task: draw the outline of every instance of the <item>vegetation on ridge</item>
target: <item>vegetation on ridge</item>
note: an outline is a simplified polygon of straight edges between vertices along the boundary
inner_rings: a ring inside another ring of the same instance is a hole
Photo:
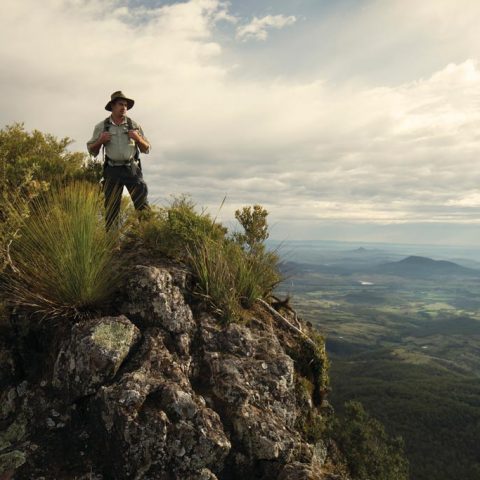
[[[196,279],[195,294],[224,321],[240,319],[244,308],[250,308],[257,297],[266,298],[280,280],[277,254],[266,250],[264,241],[268,236],[267,211],[258,205],[237,211],[235,215],[245,232],[229,235],[227,230],[205,211],[197,212],[192,201],[184,196],[178,197],[166,208],[152,207],[151,212],[142,212],[140,224],[136,213],[131,212],[123,218],[124,241],[120,242],[118,232],[105,233],[104,215],[100,189],[98,188],[99,164],[88,161],[86,155],[67,151],[71,139],[59,139],[38,131],[26,132],[20,123],[0,130],[0,190],[0,273],[8,267],[3,279],[10,302],[43,315],[82,315],[108,301],[118,284],[120,267],[118,258],[130,258],[123,254],[144,245],[150,256],[163,256],[179,261],[191,268]]]
[[[182,196],[174,199],[170,206],[164,208],[154,207],[149,215],[142,222],[133,224],[129,239],[128,248],[139,248],[139,243],[152,255],[165,256],[185,264],[191,268],[196,280],[194,292],[215,313],[225,321],[238,320],[242,315],[243,309],[250,308],[257,298],[267,298],[281,279],[278,269],[278,257],[275,252],[267,251],[264,244],[268,231],[267,218],[268,212],[260,206],[246,207],[236,212],[236,216],[246,233],[229,235],[228,230],[204,211],[197,212],[194,204],[188,197]]]
[[[94,166],[93,162],[89,162],[84,153],[67,151],[72,140],[68,138],[59,139],[49,134],[45,134],[36,130],[29,132],[25,131],[23,124],[17,123],[0,130],[0,202],[1,206],[0,211],[0,274],[9,262],[9,249],[19,232],[19,228],[24,219],[30,214],[30,202],[49,189],[52,184],[62,184],[75,179],[80,180],[97,181],[98,175],[98,167]]]

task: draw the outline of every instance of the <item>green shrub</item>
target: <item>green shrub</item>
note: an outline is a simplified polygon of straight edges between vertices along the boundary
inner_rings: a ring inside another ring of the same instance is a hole
[[[151,211],[143,215],[141,222],[134,221],[130,223],[130,233],[126,246],[129,247],[128,242],[135,244],[139,241],[151,253],[169,257],[176,260],[184,262],[188,261],[189,253],[194,247],[206,239],[220,241],[225,237],[226,229],[214,221],[207,212],[196,213],[195,205],[187,196],[180,196],[172,201],[170,206],[163,208],[152,206]]]
[[[64,184],[75,179],[86,179],[97,183],[99,179],[100,165],[88,160],[85,154],[67,150],[72,141],[68,138],[58,139],[51,135],[35,130],[31,132],[25,131],[23,124],[16,123],[0,130],[0,274],[10,262],[9,253],[11,244],[18,235],[18,231],[21,221],[30,214],[30,202],[39,195],[48,190],[53,183]],[[11,210],[10,205],[15,205],[15,209]]]
[[[21,221],[20,236],[13,242],[11,254],[15,271],[8,274],[7,292],[9,302],[45,315],[54,316],[65,315],[82,316],[107,301],[118,284],[119,278],[118,262],[115,257],[115,248],[118,242],[118,232],[106,232],[102,205],[103,201],[99,188],[87,183],[76,182],[64,187],[53,188],[45,194],[34,199],[31,204],[32,214]]]
[[[52,135],[43,133],[37,130],[30,132],[25,131],[23,124],[16,123],[0,130],[0,183],[3,188],[10,190],[20,188],[22,193],[28,195],[45,186],[53,182],[64,182],[69,179],[75,178],[82,172],[86,159],[86,155],[79,152],[70,152],[67,148],[73,141],[68,138],[58,139]]]
[[[221,241],[225,236],[227,229],[213,220],[209,214],[204,211],[198,214],[195,210],[195,204],[186,197],[176,198],[166,212],[166,222],[168,234],[165,239],[169,249],[183,257],[185,250],[205,241]]]
[[[227,236],[227,229],[217,222],[205,211],[197,213],[194,202],[183,196],[175,199],[168,208],[153,208],[148,217],[139,222],[134,222],[129,239],[135,244],[139,239],[150,255],[157,253],[181,261],[191,268],[197,281],[195,291],[196,295],[204,300],[217,315],[227,321],[237,319],[241,316],[242,309],[251,307],[257,298],[266,298],[281,279],[278,270],[278,256],[273,252],[266,252],[262,240],[268,236],[265,231],[262,238],[252,235],[248,237],[254,248],[238,234],[231,237]],[[268,212],[256,206],[261,209],[264,221]]]

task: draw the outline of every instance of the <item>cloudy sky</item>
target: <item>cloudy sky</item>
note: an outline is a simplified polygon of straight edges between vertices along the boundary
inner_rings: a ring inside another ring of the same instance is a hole
[[[130,115],[142,125],[154,148],[142,161],[153,201],[165,205],[172,194],[187,193],[216,216],[225,195],[226,201],[218,216],[228,223],[237,207],[258,202],[268,208],[274,239],[333,239],[417,243],[480,244],[480,2],[476,0],[204,0],[173,1],[159,0],[2,0],[0,40],[0,127],[22,120],[28,128],[74,138],[73,149],[83,151],[94,125],[106,117],[105,105],[113,91],[120,89],[137,101]]]

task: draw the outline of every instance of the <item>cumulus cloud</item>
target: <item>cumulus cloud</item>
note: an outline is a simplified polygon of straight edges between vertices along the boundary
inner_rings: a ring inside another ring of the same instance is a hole
[[[277,29],[281,29],[296,22],[296,16],[287,16],[279,14],[281,15],[268,15],[261,18],[254,17],[250,23],[238,27],[236,33],[236,37],[241,40],[244,41],[251,39],[262,40],[266,40],[268,36],[268,29],[274,28]]]
[[[236,75],[243,67],[229,58],[225,39],[215,33],[220,22],[235,22],[227,3],[216,0],[195,0],[156,7],[128,7],[121,1],[93,2],[86,0],[26,0],[19,2],[8,0],[2,4],[3,23],[0,46],[2,104],[0,124],[25,121],[27,127],[77,139],[74,148],[83,150],[95,124],[108,115],[103,108],[111,92],[121,89],[137,101],[130,115],[141,123],[152,143],[152,152],[142,160],[152,197],[162,204],[172,193],[189,192],[198,203],[216,210],[226,194],[227,203],[220,215],[226,217],[243,204],[262,203],[271,211],[272,223],[304,222],[309,225],[331,222],[398,224],[415,222],[469,224],[480,221],[480,205],[477,192],[480,176],[479,148],[480,130],[480,67],[475,57],[444,63],[427,76],[389,86],[351,82],[336,84],[321,76],[299,79],[285,76],[273,78],[258,72],[254,79]]]

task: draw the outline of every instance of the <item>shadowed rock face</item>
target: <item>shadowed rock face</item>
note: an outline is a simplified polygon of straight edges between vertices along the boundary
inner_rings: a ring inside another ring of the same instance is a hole
[[[294,367],[292,359],[285,354],[275,335],[270,331],[257,332],[241,325],[232,324],[224,329],[219,330],[211,319],[203,319],[200,334],[203,346],[203,364],[208,375],[204,380],[211,390],[209,398],[210,403],[222,405],[223,416],[231,423],[231,433],[237,445],[249,460],[261,461],[262,460],[288,462],[295,454],[295,450],[301,443],[300,435],[293,429],[296,417],[294,382]]]
[[[218,471],[231,447],[218,414],[206,406],[205,401],[193,391],[188,376],[188,358],[181,359],[169,351],[164,342],[165,332],[158,328],[152,328],[145,331],[145,341],[132,359],[127,371],[114,383],[100,388],[92,402],[93,408],[99,417],[92,426],[102,440],[104,451],[108,452],[109,458],[116,457],[116,461],[111,464],[116,478],[139,478],[148,473],[154,478],[167,478],[168,473],[174,473],[180,479],[209,468]]]
[[[194,314],[184,298],[186,274],[180,270],[138,266],[130,277],[122,297],[121,316],[103,317],[75,324],[60,341],[45,347],[45,356],[54,355],[51,370],[43,369],[40,377],[21,383],[18,375],[5,376],[0,402],[0,420],[8,433],[0,435],[0,479],[31,479],[92,479],[207,480],[222,479],[305,480],[347,478],[333,474],[328,465],[328,449],[324,442],[309,443],[304,433],[297,429],[297,420],[309,410],[315,410],[320,419],[323,414],[303,392],[299,395],[295,363],[285,350],[285,342],[290,350],[296,341],[290,334],[264,313],[246,325],[238,324],[220,325],[216,319],[204,312]]]

